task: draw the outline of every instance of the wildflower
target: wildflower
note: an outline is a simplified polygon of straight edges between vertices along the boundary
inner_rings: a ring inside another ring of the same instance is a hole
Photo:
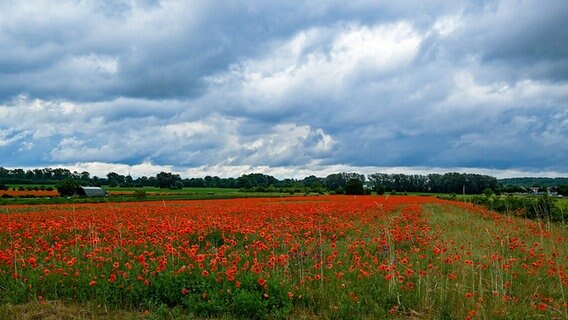
[[[29,258],[28,261],[30,265],[34,268],[37,266],[37,262],[35,258],[33,256]]]

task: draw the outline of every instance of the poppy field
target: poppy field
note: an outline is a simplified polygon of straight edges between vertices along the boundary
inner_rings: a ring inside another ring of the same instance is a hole
[[[498,319],[521,318],[568,319],[568,231],[565,225],[530,220],[498,214],[470,204],[420,196],[303,196],[296,197],[190,201],[148,202],[31,206],[8,206],[0,209],[0,304],[53,301],[92,302],[111,308],[153,312],[161,307],[200,317],[273,318],[357,318]]]

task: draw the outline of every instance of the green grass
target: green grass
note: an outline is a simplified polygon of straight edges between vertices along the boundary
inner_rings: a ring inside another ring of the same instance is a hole
[[[251,192],[240,192],[239,189],[229,188],[194,188],[172,189],[162,189],[153,187],[137,188],[111,188],[103,185],[103,189],[110,193],[108,197],[82,197],[74,196],[69,198],[65,197],[55,197],[49,198],[45,197],[29,198],[18,197],[10,198],[0,198],[0,206],[23,204],[38,204],[42,205],[49,204],[87,203],[121,202],[144,201],[193,200],[220,199],[245,198],[276,197],[280,197],[291,196],[287,193]],[[134,192],[138,190],[142,190],[146,192],[146,196],[143,198],[135,197]],[[124,192],[127,194],[112,194],[112,192]]]
[[[79,304],[60,301],[50,301],[46,302],[32,302],[17,305],[5,304],[0,305],[0,320],[10,320],[14,319],[25,320],[48,319],[99,319],[108,320],[131,319],[151,319],[148,314],[138,311],[112,310],[96,304]]]
[[[557,207],[561,209],[562,210],[564,210],[565,214],[568,214],[568,198],[558,198],[556,202]]]
[[[221,194],[231,194],[238,193],[240,189],[234,188],[194,188],[172,189],[166,189],[155,187],[147,187],[139,188],[131,187],[125,188],[121,187],[117,187],[101,186],[108,192],[133,192],[137,190],[142,190],[146,192],[159,193],[172,193],[195,194],[206,194],[210,193]]]
[[[536,224],[520,218],[505,218],[496,220],[455,207],[443,207],[436,204],[426,207],[429,214],[429,222],[434,232],[439,234],[448,246],[448,252],[465,254],[464,259],[472,261],[471,265],[461,263],[439,264],[440,269],[446,274],[456,274],[457,278],[454,284],[443,279],[437,279],[432,283],[426,283],[424,289],[427,294],[422,296],[423,307],[430,309],[435,318],[442,318],[448,315],[453,318],[467,313],[468,309],[475,309],[479,318],[484,319],[509,318],[538,318],[534,305],[539,303],[533,296],[551,297],[558,301],[565,301],[565,290],[557,277],[546,277],[550,270],[545,267],[534,269],[532,273],[527,273],[523,264],[529,256],[521,250],[511,249],[519,243],[538,244],[540,255],[548,257],[565,257],[568,253],[568,249],[560,239],[568,236],[568,231],[560,225],[553,224],[536,228]],[[552,314],[561,318],[567,315],[566,310],[556,310]],[[549,232],[559,235],[559,239],[542,235]],[[463,299],[464,292],[470,292],[474,297],[467,299]],[[513,301],[504,301],[505,296],[511,297]],[[555,263],[562,263],[562,259],[556,258]],[[501,312],[507,310],[506,315]],[[494,260],[490,257],[499,257]]]
[[[7,184],[5,185],[11,189],[21,187],[27,188],[28,187],[40,187],[42,186],[47,187],[51,186],[51,187],[55,188],[55,184]]]

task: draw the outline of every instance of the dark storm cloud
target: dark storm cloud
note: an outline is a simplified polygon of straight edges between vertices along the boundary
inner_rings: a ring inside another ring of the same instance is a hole
[[[35,1],[23,3],[16,1],[6,1],[1,4],[0,43],[3,53],[0,59],[0,69],[3,75],[0,81],[0,96],[4,100],[23,93],[40,98],[53,98],[86,101],[111,99],[122,96],[154,99],[194,97],[207,90],[201,78],[224,69],[244,57],[253,57],[261,54],[270,44],[287,38],[299,31],[315,26],[335,24],[339,21],[355,21],[366,24],[416,17],[418,12],[422,12],[418,20],[430,23],[435,13],[443,13],[455,7],[442,1],[426,6],[417,1],[378,4],[372,1],[337,2],[315,1],[298,4],[287,2],[268,2],[152,1]]]

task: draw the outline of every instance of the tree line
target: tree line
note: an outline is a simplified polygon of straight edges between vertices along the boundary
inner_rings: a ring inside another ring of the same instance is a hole
[[[270,175],[259,173],[244,174],[237,178],[222,178],[214,176],[183,178],[178,174],[167,172],[161,172],[154,176],[143,176],[135,178],[129,175],[122,175],[115,172],[110,172],[104,177],[91,176],[87,171],[79,172],[61,168],[25,169],[8,169],[0,167],[0,187],[9,184],[34,184],[55,185],[64,180],[71,180],[80,185],[123,187],[153,187],[179,189],[186,187],[239,188],[244,191],[265,192],[314,192],[321,193],[328,192],[354,194],[360,194],[374,192],[381,194],[385,193],[402,192],[453,193],[479,194],[488,189],[498,192],[504,188],[494,176],[453,172],[442,174],[415,175],[376,173],[367,176],[354,172],[345,172],[329,174],[325,177],[308,176],[302,179],[278,179]]]

